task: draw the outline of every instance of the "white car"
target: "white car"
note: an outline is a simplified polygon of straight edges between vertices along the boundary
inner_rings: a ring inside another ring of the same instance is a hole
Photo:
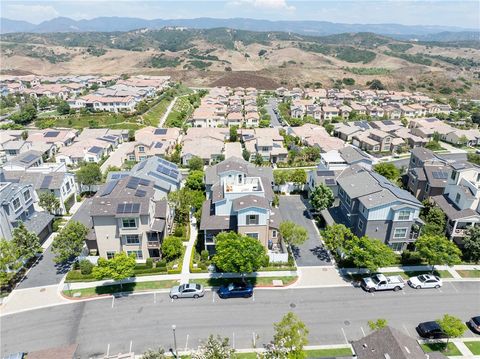
[[[441,279],[437,276],[436,276],[429,274],[424,274],[415,277],[411,277],[408,281],[408,283],[411,287],[416,289],[429,288],[440,288],[443,284]]]

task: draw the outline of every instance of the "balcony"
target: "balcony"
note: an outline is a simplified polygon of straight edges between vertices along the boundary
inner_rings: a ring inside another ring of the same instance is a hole
[[[149,240],[148,242],[147,240],[147,248],[159,248],[160,246],[160,242],[158,241]]]
[[[233,193],[256,192],[263,192],[263,189],[261,179],[258,177],[248,177],[250,178],[245,178],[243,182],[241,183],[230,184],[232,183],[226,183],[224,187],[225,188],[225,192],[229,193]]]

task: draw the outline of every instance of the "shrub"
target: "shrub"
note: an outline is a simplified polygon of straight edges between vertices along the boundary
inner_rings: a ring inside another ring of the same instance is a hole
[[[200,256],[202,261],[207,261],[209,256],[209,252],[206,250],[202,250]]]
[[[75,261],[73,265],[73,269],[75,270],[79,270],[80,268],[79,262],[77,261]]]
[[[167,260],[165,259],[163,259],[161,260],[156,263],[156,267],[166,267],[167,265]]]
[[[81,274],[84,275],[90,275],[92,272],[94,265],[88,260],[84,259],[79,262],[79,266]]]
[[[63,222],[62,218],[57,218],[53,221],[52,226],[52,231],[54,232],[58,232],[60,224]]]
[[[420,264],[422,263],[422,259],[418,252],[408,251],[410,250],[405,250],[401,255],[401,261],[402,265],[415,265]]]
[[[66,277],[66,281],[69,282],[74,282],[91,281],[95,279],[92,274],[84,275],[79,271],[77,270],[73,270],[69,272],[68,272]]]
[[[152,258],[147,258],[146,261],[145,267],[148,268],[153,268],[153,262]]]
[[[162,248],[162,252],[165,258],[166,259],[170,261],[178,258],[182,255],[183,249],[183,244],[181,239],[177,237],[168,237],[163,241]]]
[[[180,225],[176,227],[174,231],[174,236],[177,237],[183,237],[184,235],[184,231],[183,226],[180,226]]]

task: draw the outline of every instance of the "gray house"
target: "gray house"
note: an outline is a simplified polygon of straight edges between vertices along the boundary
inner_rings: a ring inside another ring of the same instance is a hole
[[[396,251],[403,251],[408,243],[415,241],[418,233],[417,226],[421,225],[419,214],[422,204],[408,192],[399,188],[384,177],[376,173],[359,166],[352,166],[337,179],[339,203],[337,207],[322,211],[324,217],[327,224],[342,223],[351,228],[356,236],[368,236],[379,239]]]

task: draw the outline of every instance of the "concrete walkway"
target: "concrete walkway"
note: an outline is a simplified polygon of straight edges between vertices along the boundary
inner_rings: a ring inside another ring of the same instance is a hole
[[[178,98],[179,97],[175,97],[171,102],[167,108],[167,109],[161,118],[159,122],[158,128],[159,127],[161,129],[168,116],[172,110]]]
[[[29,288],[25,289],[16,289],[4,300],[0,309],[0,315],[4,315],[23,311],[52,306],[71,303],[71,301],[63,297],[59,292],[59,286],[55,284],[50,286]]]
[[[189,283],[190,273],[190,261],[193,254],[195,242],[198,234],[196,226],[196,219],[190,212],[190,235],[188,243],[184,243],[185,248],[185,252],[183,260],[182,269],[180,279],[180,284],[184,284]]]

